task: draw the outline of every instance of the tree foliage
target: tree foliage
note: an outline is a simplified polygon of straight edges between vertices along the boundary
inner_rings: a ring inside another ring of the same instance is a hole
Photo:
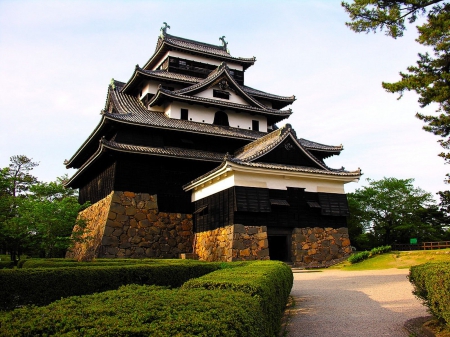
[[[78,212],[87,205],[80,205],[77,200],[76,190],[66,189],[63,185],[65,177],[59,178],[55,181],[49,183],[39,182],[30,172],[37,164],[27,157],[22,155],[10,157],[11,164],[7,167],[0,170],[0,249],[9,252],[13,261],[17,260],[21,254],[26,253],[49,257],[61,256],[74,241],[80,241],[86,225],[83,220],[77,218]],[[76,224],[77,230],[73,234],[72,231]]]
[[[442,239],[446,234],[446,226],[450,225],[450,220],[443,211],[438,208],[433,199],[431,194],[413,186],[413,179],[384,178],[379,181],[368,179],[369,185],[348,194],[350,212],[349,223],[349,231],[352,239],[366,250],[370,246],[387,245],[397,243],[409,243],[409,238],[417,238],[421,241],[433,241]]]

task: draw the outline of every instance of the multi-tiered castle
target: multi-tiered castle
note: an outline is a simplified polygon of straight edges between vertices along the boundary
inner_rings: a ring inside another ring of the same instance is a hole
[[[280,259],[304,266],[321,265],[345,256],[351,251],[346,224],[348,206],[343,184],[360,179],[361,172],[329,168],[323,160],[340,153],[344,147],[326,145],[300,138],[289,123],[281,127],[275,126],[293,114],[287,107],[295,101],[295,96],[278,96],[245,85],[245,70],[256,62],[255,58],[234,57],[228,52],[226,38],[221,36],[222,45],[213,45],[169,35],[165,24],[158,39],[155,51],[143,67],[137,66],[128,82],[111,81],[100,122],[91,134],[65,165],[78,170],[67,183],[68,187],[79,188],[79,202],[90,201],[91,206],[81,214],[88,220],[93,239],[84,244],[79,244],[67,255],[81,259],[99,257],[178,257],[182,254],[193,254],[204,260]]]

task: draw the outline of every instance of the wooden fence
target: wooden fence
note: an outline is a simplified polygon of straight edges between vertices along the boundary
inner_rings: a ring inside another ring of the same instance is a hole
[[[450,248],[450,241],[441,241],[437,242],[424,242],[416,244],[394,244],[390,246],[392,246],[392,250],[396,251],[400,251],[421,250],[430,250],[439,249]]]

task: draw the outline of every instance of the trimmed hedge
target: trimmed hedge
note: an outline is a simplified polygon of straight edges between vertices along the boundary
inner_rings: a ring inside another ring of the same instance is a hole
[[[142,265],[137,264],[110,266],[99,266],[72,268],[64,268],[0,270],[0,309],[11,309],[18,306],[31,304],[38,305],[45,305],[67,296],[90,294],[114,289],[127,284],[141,284],[179,287],[189,279],[201,276],[219,269],[219,264],[213,264],[196,261],[178,260],[178,264],[174,262],[164,263],[161,259],[161,263]]]
[[[163,289],[153,286],[128,285],[115,290],[86,296],[66,298],[43,307],[22,308],[0,315],[0,335],[12,337],[19,336],[107,336],[134,336],[183,337],[187,336],[260,337],[267,336],[258,324],[263,316],[258,298],[245,293],[228,290],[219,291],[176,289]]]
[[[450,263],[446,262],[442,262],[440,263],[428,263],[416,266],[410,267],[409,279],[414,287],[413,293],[427,306],[432,314],[442,322],[450,326]]]
[[[178,289],[170,289],[153,286],[126,285],[116,290],[84,296],[66,298],[44,307],[30,307],[17,309],[0,315],[0,336],[66,335],[71,336],[153,336],[163,337],[176,336],[269,337],[276,336],[280,322],[293,282],[292,270],[286,265],[276,261],[257,261],[259,262],[222,264],[222,269],[196,279],[192,279]],[[80,270],[71,268],[72,272]]]
[[[291,268],[279,261],[257,261],[248,264],[240,268],[227,268],[216,271],[196,279],[192,279],[186,282],[181,288],[186,289],[228,290],[244,292],[259,300],[263,315],[260,319],[258,323],[262,328],[263,336],[275,336],[280,328],[280,321],[284,311],[293,283],[293,276]]]
[[[56,268],[79,267],[108,266],[126,265],[149,264],[155,265],[158,264],[165,264],[163,265],[172,264],[179,265],[180,263],[185,264],[194,263],[198,263],[198,261],[192,260],[168,259],[96,259],[92,261],[88,262],[79,262],[75,260],[60,258],[62,259],[53,258],[49,259],[34,259],[20,260],[18,266],[20,268],[28,269],[31,268]]]
[[[364,251],[353,254],[348,258],[348,261],[352,264],[354,264],[365,260],[374,256],[389,252],[391,251],[391,246],[387,245],[388,246],[382,246],[374,248],[369,252],[370,251]]]

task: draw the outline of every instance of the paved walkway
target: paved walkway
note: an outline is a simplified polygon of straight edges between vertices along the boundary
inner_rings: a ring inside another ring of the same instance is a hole
[[[379,337],[383,336],[396,337],[409,337],[408,332],[402,327],[406,321],[413,318],[429,315],[423,305],[412,294],[412,286],[406,277],[409,271],[405,269],[389,269],[373,271],[361,271],[355,272],[334,270],[316,271],[303,271],[294,273],[294,284],[291,294],[295,299],[296,303],[288,328],[288,337]]]

